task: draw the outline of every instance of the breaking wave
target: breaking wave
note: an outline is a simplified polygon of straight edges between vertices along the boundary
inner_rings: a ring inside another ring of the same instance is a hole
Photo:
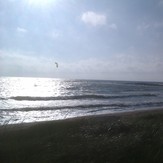
[[[128,95],[85,95],[69,96],[64,96],[48,97],[39,97],[23,96],[16,96],[8,98],[9,99],[11,99],[19,101],[25,101],[23,100],[30,101],[43,101],[58,100],[78,100],[82,99],[80,100],[89,99],[110,99],[123,98],[127,98],[142,97],[155,97],[158,95],[154,94],[147,93],[145,94]]]

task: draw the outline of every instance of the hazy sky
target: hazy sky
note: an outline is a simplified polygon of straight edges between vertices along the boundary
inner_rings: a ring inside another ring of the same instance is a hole
[[[65,78],[97,79],[120,80],[135,80],[158,81],[163,81],[163,0],[0,0],[0,76],[31,76]],[[56,68],[55,62],[58,62],[60,67]]]

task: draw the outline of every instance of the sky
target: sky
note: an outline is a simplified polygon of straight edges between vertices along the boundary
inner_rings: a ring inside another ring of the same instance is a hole
[[[12,76],[35,77],[47,77],[73,79],[87,79],[110,80],[152,81],[163,81],[163,0],[86,0],[0,0],[0,76]],[[57,69],[55,62],[59,65]]]

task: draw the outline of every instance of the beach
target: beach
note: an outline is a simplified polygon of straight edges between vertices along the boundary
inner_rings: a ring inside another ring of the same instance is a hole
[[[17,162],[15,163],[24,162],[44,162],[42,163],[51,162],[102,162],[117,163],[121,162],[130,163],[144,162],[153,163],[159,163],[163,162],[163,109],[149,109],[151,110],[138,111],[134,111],[122,113],[91,116],[89,116],[55,121],[19,124],[15,125],[4,125],[0,127],[0,163]]]

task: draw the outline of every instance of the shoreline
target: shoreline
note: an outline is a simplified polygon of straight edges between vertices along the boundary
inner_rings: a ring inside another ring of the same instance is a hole
[[[103,115],[98,115],[81,117],[62,120],[43,122],[39,122],[24,124],[12,125],[8,125],[0,127],[0,162],[3,163],[9,162],[26,163],[43,162],[41,163],[52,162],[74,162],[78,163],[85,162],[87,163],[92,162],[104,162],[119,163],[123,162],[128,163],[135,163],[139,162],[148,163],[163,163],[163,109],[153,109],[151,110],[144,110]]]
[[[0,129],[5,127],[6,128],[27,127],[29,127],[35,125],[39,125],[52,123],[66,121],[72,121],[85,119],[94,118],[100,118],[104,117],[102,118],[121,116],[129,116],[129,115],[133,116],[146,114],[151,113],[163,112],[163,108],[159,108],[161,107],[157,108],[145,109],[135,110],[123,111],[111,113],[91,115],[81,116],[78,117],[74,117],[63,119],[54,120],[42,121],[31,122],[23,123],[12,124],[0,125]]]

